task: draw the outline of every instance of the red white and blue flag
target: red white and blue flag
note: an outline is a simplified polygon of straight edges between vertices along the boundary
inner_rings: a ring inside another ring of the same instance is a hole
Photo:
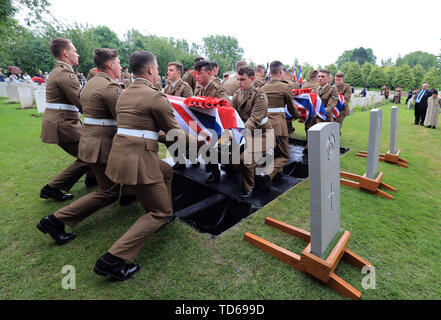
[[[189,100],[200,100],[200,102],[211,100],[219,100],[202,97],[198,97],[184,98],[175,96],[167,95],[167,97],[173,109],[177,121],[180,127],[190,134],[208,139],[212,138],[215,132],[218,140],[226,130],[231,129],[235,140],[239,145],[243,139],[242,131],[246,128],[237,111],[226,102],[226,105],[211,107],[194,106],[188,103]]]
[[[291,80],[294,81],[296,80],[296,68],[294,64],[292,67],[292,71]]]
[[[333,115],[336,120],[339,116],[341,111],[345,109],[345,102],[344,97],[339,91],[338,96],[338,100],[337,104],[334,108],[333,111]]]
[[[311,119],[316,115],[325,121],[327,119],[327,115],[326,110],[322,101],[320,97],[315,93],[304,93],[302,94],[296,95],[292,98],[294,98],[294,103],[300,113],[302,117],[302,123],[307,121]],[[285,109],[286,117],[288,120],[292,118],[292,115],[288,111],[286,106]]]
[[[302,76],[302,65],[301,67],[300,65],[299,70],[297,77],[299,81],[300,85],[303,81]]]

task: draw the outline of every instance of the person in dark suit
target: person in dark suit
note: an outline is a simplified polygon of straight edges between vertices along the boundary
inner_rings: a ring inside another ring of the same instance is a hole
[[[414,124],[416,125],[420,124],[422,126],[424,125],[425,115],[426,117],[427,105],[427,100],[431,95],[430,89],[429,91],[428,89],[429,85],[427,84],[423,84],[422,89],[417,95],[416,97],[415,106],[415,119]]]

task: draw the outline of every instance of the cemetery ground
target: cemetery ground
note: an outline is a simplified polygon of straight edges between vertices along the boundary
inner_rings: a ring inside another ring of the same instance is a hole
[[[122,208],[117,202],[89,217],[75,228],[76,240],[63,246],[55,245],[53,239],[35,229],[39,220],[71,202],[60,203],[39,198],[40,189],[53,177],[74,160],[57,146],[41,143],[40,136],[42,115],[36,117],[37,109],[19,110],[19,104],[9,104],[6,99],[0,99],[0,264],[0,299],[282,299],[346,299],[313,278],[304,274],[244,241],[242,236],[248,231],[298,254],[304,249],[307,243],[263,224],[266,215],[309,231],[309,200],[308,179],[301,183],[265,207],[214,239],[199,233],[178,219],[165,227],[148,239],[135,261],[141,265],[141,270],[134,278],[124,282],[114,282],[95,274],[92,270],[96,261],[134,222],[144,212],[138,202]],[[362,282],[366,274],[342,261],[336,269],[336,274],[362,292],[362,299],[441,299],[441,217],[441,131],[413,125],[413,111],[407,111],[402,103],[399,108],[398,145],[402,157],[411,163],[408,169],[380,162],[378,170],[385,173],[383,181],[397,189],[392,201],[341,185],[341,226],[352,233],[347,247],[375,266],[375,289],[363,289]],[[351,148],[350,152],[341,157],[341,170],[362,175],[366,169],[366,159],[354,155],[359,150],[368,150],[369,112],[356,112],[345,120],[340,146]],[[383,106],[383,126],[380,152],[385,153],[389,145],[390,108],[392,104]],[[76,273],[76,289],[62,289],[62,268],[66,265],[74,266]],[[95,188],[85,189],[83,177],[71,190],[76,200]],[[304,139],[303,124],[295,123],[295,137]],[[161,155],[165,157],[165,150],[161,147]]]

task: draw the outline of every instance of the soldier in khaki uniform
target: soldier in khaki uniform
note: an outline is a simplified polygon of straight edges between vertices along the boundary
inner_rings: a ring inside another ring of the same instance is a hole
[[[175,62],[170,62],[168,65],[167,77],[170,82],[165,88],[164,91],[165,94],[176,96],[187,98],[193,96],[193,92],[189,84],[181,79],[181,75],[183,70],[182,64]]]
[[[334,122],[333,113],[333,108],[337,105],[338,101],[338,92],[336,87],[329,84],[330,76],[331,75],[329,71],[324,69],[319,71],[318,78],[319,85],[320,85],[318,93],[323,103],[326,110],[327,116],[327,122]]]
[[[245,137],[247,146],[244,152],[241,156],[241,161],[240,165],[242,180],[242,193],[240,197],[243,199],[250,198],[254,187],[255,168],[257,163],[266,151],[266,139],[274,139],[274,133],[268,118],[268,100],[264,91],[260,88],[254,86],[255,76],[254,70],[248,66],[243,66],[238,71],[237,79],[239,84],[239,89],[234,95],[232,101],[232,105],[238,112],[241,118],[245,123]],[[245,158],[252,160],[252,163],[246,163]],[[270,134],[267,135],[267,130],[271,130]],[[275,141],[272,141],[273,148]],[[255,143],[255,139],[260,142]]]
[[[211,61],[213,62],[210,62],[212,68],[212,72],[211,79],[212,81],[219,85],[221,85],[221,80],[217,77],[219,68],[219,66],[216,61]]]
[[[127,230],[95,264],[94,271],[98,274],[104,276],[108,275],[118,280],[127,280],[140,269],[139,264],[125,263],[125,260],[133,261],[138,254],[147,238],[165,224],[173,212],[171,200],[171,183],[173,172],[171,167],[159,159],[158,152],[158,134],[160,130],[167,134],[171,129],[181,138],[187,140],[188,136],[178,125],[171,106],[165,95],[157,90],[153,85],[158,79],[158,65],[154,55],[146,51],[136,51],[130,57],[130,66],[136,78],[133,84],[123,92],[117,102],[116,111],[118,126],[117,133],[114,138],[107,165],[106,174],[113,182],[126,185],[134,193],[146,212]]]
[[[310,88],[313,93],[318,93],[319,87],[320,86],[317,80],[318,72],[317,70],[312,70],[309,72],[308,79],[310,80],[303,82],[302,87],[302,89]]]
[[[400,102],[402,94],[402,90],[401,86],[398,86],[395,90],[394,99],[394,103],[396,104],[400,104]]]
[[[232,77],[230,76],[228,80],[225,81],[222,85],[230,101],[234,94],[239,88],[238,83],[236,77]],[[236,74],[240,67],[247,65],[247,62],[245,61],[238,61],[236,64]]]
[[[227,98],[225,90],[219,85],[211,81],[211,64],[207,61],[200,61],[195,64],[196,77],[197,81],[196,90],[195,88],[194,96],[200,96],[222,98]]]
[[[207,61],[200,61],[195,64],[196,77],[198,82],[195,91],[194,96],[199,96],[221,98],[227,99],[227,95],[222,87],[212,81],[211,80],[211,64]],[[208,172],[211,172],[210,176],[204,181],[207,183],[215,183],[219,181],[220,177],[220,173],[218,165],[219,164],[207,163],[205,167]]]
[[[78,143],[80,139],[82,125],[80,119],[81,105],[79,97],[80,85],[77,77],[72,68],[73,65],[78,65],[78,56],[75,47],[69,39],[54,39],[50,44],[51,51],[57,60],[55,67],[52,71],[46,87],[46,107],[42,123],[41,139],[43,143],[56,144],[61,148],[72,156],[78,158]],[[90,171],[90,165],[77,159],[72,165],[67,168],[41,189],[40,198],[49,198],[60,201],[63,201],[74,198],[72,194],[65,194],[60,190],[69,191],[74,184],[86,173]],[[86,179],[86,187],[94,184],[94,177],[90,174]]]
[[[344,119],[348,114],[349,116],[349,104],[351,99],[351,95],[352,95],[350,86],[348,84],[344,83],[344,73],[340,72],[336,74],[335,79],[335,84],[337,88],[338,92],[344,96],[345,106],[345,108],[341,111],[339,116],[336,120],[340,125],[340,130],[341,130]]]
[[[194,92],[197,84],[196,78],[196,74],[195,70],[189,70],[183,75],[182,80],[188,83],[190,86],[193,92]],[[195,64],[200,61],[202,61],[205,59],[202,57],[198,57],[196,58],[195,59]]]
[[[85,162],[90,164],[98,182],[98,190],[87,195],[41,220],[38,227],[43,233],[49,233],[58,244],[64,244],[74,239],[76,235],[64,233],[64,225],[68,225],[73,228],[84,219],[101,208],[111,204],[119,198],[120,185],[113,182],[105,175],[106,166],[114,135],[117,130],[115,108],[122,89],[115,79],[119,79],[121,72],[121,68],[117,50],[103,49],[94,50],[94,62],[97,66],[98,72],[83,88],[80,95],[80,99],[84,116],[84,126],[79,144],[79,158]]]
[[[132,78],[130,73],[129,72],[127,67],[124,68],[124,73],[122,75],[123,80],[124,88],[128,88],[131,84],[132,82]]]
[[[265,71],[265,67],[262,65],[257,65],[255,69],[256,79],[254,83],[254,86],[260,88],[266,83],[264,75]]]
[[[386,101],[388,101],[390,93],[390,88],[388,87],[386,87],[384,94]]]
[[[380,95],[385,95],[385,91],[387,87],[385,86],[387,85],[383,85],[381,88],[381,92]]]
[[[87,76],[87,81],[91,80],[98,72],[97,68],[95,67],[91,69],[90,69]]]
[[[262,87],[268,98],[268,116],[270,121],[271,127],[275,130],[275,134],[277,139],[274,154],[274,170],[269,176],[265,175],[262,182],[262,186],[268,190],[270,181],[273,180],[275,176],[283,171],[283,166],[290,160],[289,151],[289,146],[288,131],[285,113],[285,105],[288,109],[294,120],[302,117],[294,104],[291,86],[287,81],[282,80],[283,64],[279,61],[274,61],[270,64],[271,80]]]

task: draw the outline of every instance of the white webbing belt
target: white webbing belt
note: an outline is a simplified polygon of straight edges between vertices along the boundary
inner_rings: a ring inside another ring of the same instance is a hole
[[[117,133],[118,134],[131,136],[138,137],[155,140],[158,140],[158,132],[156,132],[148,130],[142,130],[132,129],[122,128],[118,128]]]
[[[268,121],[268,117],[264,117],[266,118],[263,118],[260,125],[263,125],[267,123]]]
[[[279,108],[268,108],[268,112],[271,113],[285,113],[285,108],[283,107]]]
[[[100,119],[94,118],[84,117],[84,124],[94,125],[111,126],[116,126],[117,124],[117,122],[113,119]]]
[[[62,110],[69,111],[79,112],[79,109],[74,105],[58,103],[52,103],[46,102],[46,107],[52,109]]]

